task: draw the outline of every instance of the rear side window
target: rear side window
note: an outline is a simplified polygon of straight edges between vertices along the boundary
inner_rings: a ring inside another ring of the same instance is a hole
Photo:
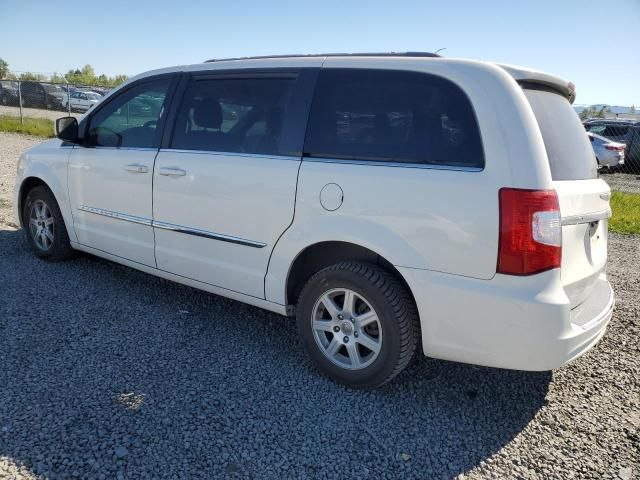
[[[587,131],[601,135],[607,137],[622,137],[627,135],[629,131],[629,126],[623,125],[617,125],[595,124],[588,124],[586,127]]]
[[[597,166],[592,146],[578,117],[568,100],[559,94],[544,90],[532,89],[525,89],[524,91],[534,113],[542,135],[548,159],[553,180],[576,180],[597,178]]]
[[[187,89],[178,112],[171,147],[177,149],[278,155],[282,153],[283,129],[289,103],[296,77],[252,78],[239,78],[209,78],[193,80]]]
[[[381,161],[460,167],[483,168],[484,158],[478,125],[470,101],[461,89],[449,81],[436,76],[414,72],[358,69],[326,69],[321,71],[311,111],[305,144],[305,156],[358,160]]]

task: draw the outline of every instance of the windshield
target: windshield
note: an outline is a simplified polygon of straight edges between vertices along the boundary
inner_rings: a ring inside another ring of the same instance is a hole
[[[568,100],[559,94],[543,90],[525,89],[524,91],[537,120],[543,139],[548,158],[553,180],[576,180],[597,178],[597,166],[594,153],[591,144],[579,119]]]
[[[88,99],[91,100],[98,100],[102,97],[101,96],[95,93],[91,92],[87,92],[86,94]]]

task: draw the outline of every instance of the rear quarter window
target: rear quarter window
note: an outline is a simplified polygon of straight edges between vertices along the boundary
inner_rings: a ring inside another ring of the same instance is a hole
[[[597,166],[592,146],[583,126],[568,100],[561,95],[547,90],[525,89],[524,91],[534,113],[542,135],[553,180],[559,181],[566,180],[580,180],[597,178]]]
[[[306,156],[342,159],[419,164],[440,166],[484,168],[484,157],[480,134],[474,111],[467,96],[458,86],[443,78],[417,72],[359,69],[326,69],[321,71],[312,106],[304,149]]]

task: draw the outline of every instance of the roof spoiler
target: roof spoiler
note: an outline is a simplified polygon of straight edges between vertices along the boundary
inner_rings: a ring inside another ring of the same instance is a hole
[[[559,77],[543,72],[532,70],[522,67],[507,65],[497,64],[508,73],[521,85],[531,85],[548,88],[560,94],[568,99],[571,104],[575,101],[576,95],[576,90],[574,84]]]

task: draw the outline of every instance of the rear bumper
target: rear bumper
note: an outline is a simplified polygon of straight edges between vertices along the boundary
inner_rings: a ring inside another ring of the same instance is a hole
[[[399,267],[416,299],[421,320],[423,348],[426,355],[431,357],[487,366],[521,370],[542,371],[557,368],[586,353],[603,335],[612,315],[614,304],[613,291],[604,274],[600,276],[592,294],[580,305],[572,310],[562,287],[558,269],[529,277],[511,277],[497,274],[492,280],[483,280]]]
[[[604,156],[601,158],[599,158],[599,164],[602,166],[613,167],[624,164],[624,156],[610,155],[612,156]]]

